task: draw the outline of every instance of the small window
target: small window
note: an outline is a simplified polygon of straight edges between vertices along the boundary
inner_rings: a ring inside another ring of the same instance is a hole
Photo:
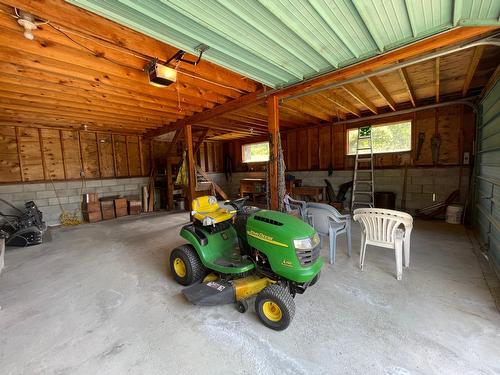
[[[254,143],[242,145],[242,159],[243,163],[263,162],[267,162],[269,159],[269,142],[260,142],[258,143]]]
[[[373,153],[386,153],[410,151],[411,149],[411,121],[406,121],[406,122],[386,124],[382,125],[372,126]],[[357,147],[358,128],[348,129],[348,146],[347,155],[355,155]],[[360,147],[368,147],[368,140],[360,140]],[[367,153],[370,151],[361,149],[360,154]]]

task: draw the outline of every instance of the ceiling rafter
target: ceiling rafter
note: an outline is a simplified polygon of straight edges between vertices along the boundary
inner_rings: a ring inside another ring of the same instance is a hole
[[[355,106],[339,95],[337,95],[331,91],[329,91],[324,94],[319,94],[337,106],[350,113],[358,117],[361,117],[361,113]]]
[[[470,85],[482,56],[485,48],[485,46],[479,46],[474,49],[474,51],[470,63],[468,67],[466,76],[462,90],[462,97],[465,97],[469,91]]]
[[[371,77],[366,79],[368,82],[381,98],[385,100],[385,101],[388,105],[393,111],[396,111],[396,106],[395,102],[377,77]]]
[[[378,114],[378,112],[377,108],[362,92],[357,89],[351,84],[348,84],[341,87],[350,95],[374,114]]]
[[[400,68],[402,69],[398,69],[399,74],[406,90],[413,107],[416,107],[416,100],[413,88],[412,87],[411,81],[405,68]]]

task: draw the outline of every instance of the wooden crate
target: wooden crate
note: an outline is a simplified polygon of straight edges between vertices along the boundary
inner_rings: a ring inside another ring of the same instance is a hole
[[[141,213],[142,211],[142,203],[140,199],[135,200],[133,199],[129,199],[128,202],[128,207],[129,215],[137,215]]]
[[[90,222],[90,223],[97,222],[102,220],[101,208],[99,202],[82,202],[82,215],[85,221]]]
[[[115,217],[114,201],[112,200],[101,200],[100,204],[101,206],[102,218],[103,220],[114,219]]]
[[[82,198],[84,203],[98,203],[99,201],[98,197],[98,193],[85,193]]]
[[[127,199],[125,198],[119,198],[114,200],[114,204],[116,217],[118,217],[127,216],[128,214]]]
[[[91,223],[98,222],[102,220],[102,217],[100,209],[99,211],[93,212],[82,211],[82,214],[85,221]]]

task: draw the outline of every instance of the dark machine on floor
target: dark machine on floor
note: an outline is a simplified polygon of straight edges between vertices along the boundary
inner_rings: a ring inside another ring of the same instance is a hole
[[[295,313],[295,305],[293,297],[297,294],[301,294],[318,280],[323,261],[320,257],[320,240],[315,230],[302,220],[284,213],[245,206],[246,198],[225,202],[230,208],[219,207],[217,200],[212,196],[204,196],[194,200],[192,205],[194,222],[183,227],[179,234],[190,243],[178,247],[173,250],[170,257],[170,267],[176,281],[182,285],[190,286],[182,291],[190,302],[200,305],[213,305],[235,303],[239,311],[243,313],[248,309],[247,299],[256,296],[255,307],[258,316],[264,325],[275,330],[282,330],[288,327]]]
[[[24,211],[19,209],[10,203],[0,198],[0,200],[3,204],[13,209],[18,214],[6,214],[0,211],[0,231],[5,239],[5,244],[8,246],[24,247],[42,243],[43,234],[46,230],[46,224],[42,218],[42,212],[39,211],[36,205],[32,200],[25,203]]]

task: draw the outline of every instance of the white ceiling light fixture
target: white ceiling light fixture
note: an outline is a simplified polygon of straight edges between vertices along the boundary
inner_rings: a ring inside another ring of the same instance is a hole
[[[15,13],[17,17],[17,21],[19,25],[20,25],[25,29],[23,34],[26,39],[30,40],[34,40],[33,31],[37,29],[39,25],[46,24],[49,22],[38,19],[32,14],[28,12],[15,8]]]

